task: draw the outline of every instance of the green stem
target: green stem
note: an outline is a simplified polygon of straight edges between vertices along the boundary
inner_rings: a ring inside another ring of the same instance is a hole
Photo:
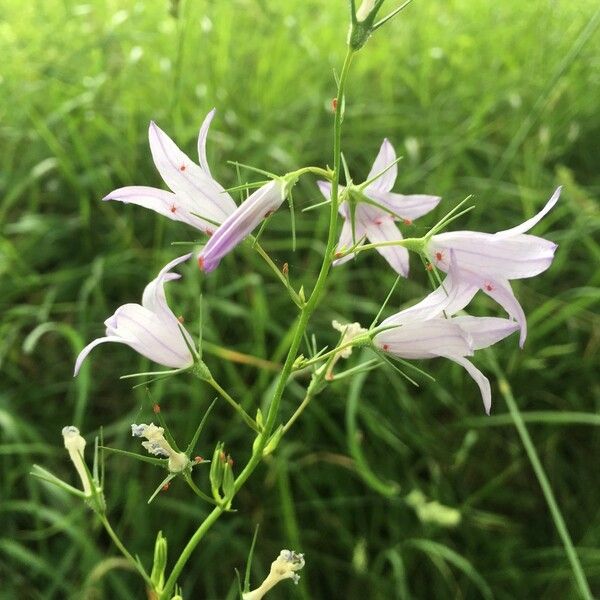
[[[508,406],[510,414],[520,437],[545,498],[557,531],[561,539],[575,578],[581,598],[588,600],[593,600],[593,596],[561,512],[548,479],[514,398],[509,384],[496,361],[495,357],[490,353],[494,370],[498,378],[499,389]]]
[[[129,552],[123,544],[118,536],[110,524],[106,516],[99,514],[99,517],[105,529],[117,547],[123,555],[134,567],[136,571],[138,571],[148,586],[149,585],[153,590],[153,585],[151,580],[141,565]]]
[[[269,407],[263,431],[258,437],[250,459],[235,481],[233,496],[242,487],[261,461],[263,452],[276,421],[282,397],[309,320],[324,290],[327,276],[331,267],[336,242],[337,228],[339,181],[341,166],[341,132],[343,100],[345,86],[354,51],[349,48],[346,54],[339,80],[334,127],[334,170],[332,180],[332,185],[328,239],[324,259],[311,295],[301,310],[297,325]],[[165,584],[159,600],[167,600],[182,570],[199,542],[224,511],[223,507],[216,507],[200,525],[188,542],[175,564]]]
[[[243,408],[240,404],[235,401],[220,385],[215,379],[211,377],[212,378],[204,380],[214,389],[227,401],[242,418],[247,425],[256,432],[260,434],[260,430],[257,424]]]
[[[303,305],[303,302],[297,293],[291,286],[289,282],[279,268],[275,264],[267,253],[253,236],[249,236],[253,246],[266,263],[282,283],[288,292],[293,302],[301,309]]]

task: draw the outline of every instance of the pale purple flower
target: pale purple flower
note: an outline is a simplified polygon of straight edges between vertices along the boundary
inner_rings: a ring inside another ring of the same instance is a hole
[[[73,376],[77,376],[83,362],[93,348],[105,342],[117,342],[126,344],[144,356],[155,362],[171,368],[187,368],[193,364],[194,356],[190,349],[195,349],[193,340],[181,325],[178,319],[168,306],[164,291],[164,283],[182,277],[170,269],[189,259],[191,253],[173,260],[165,266],[154,280],[147,285],[144,291],[141,304],[130,303],[119,307],[113,315],[105,321],[106,329],[106,336],[95,340],[86,346],[77,357]]]
[[[172,192],[146,186],[130,186],[117,189],[106,196],[102,200],[115,200],[139,205],[152,210],[173,220],[183,222],[210,235],[218,224],[222,223],[236,208],[236,204],[231,197],[212,176],[207,162],[205,146],[209,127],[215,113],[215,109],[209,112],[200,129],[198,140],[199,165],[195,163],[152,121],[149,127],[149,142],[153,160],[157,169]]]
[[[367,178],[367,182],[378,175],[380,176],[365,187],[352,185],[348,190],[343,186],[339,187],[340,195],[345,189],[349,199],[341,203],[339,209],[344,221],[336,253],[342,253],[366,238],[372,243],[402,240],[402,235],[395,222],[400,220],[408,224],[435,208],[441,199],[439,196],[421,195],[404,195],[391,192],[397,176],[396,156],[393,145],[385,138]],[[381,246],[376,249],[388,262],[396,272],[406,277],[409,269],[408,250],[399,246]],[[318,185],[321,192],[328,200],[331,196],[331,183],[319,180]],[[349,254],[332,263],[338,265],[352,258],[354,254]],[[350,202],[356,203],[353,225]]]
[[[520,346],[522,347],[526,338],[527,328],[524,312],[514,295],[509,280],[532,277],[546,270],[552,263],[557,244],[545,239],[525,233],[535,225],[552,209],[559,199],[561,187],[559,187],[540,212],[520,225],[494,234],[469,231],[450,232],[433,235],[428,244],[426,251],[433,264],[443,271],[448,271],[451,264],[456,267],[456,275],[472,286],[473,296],[479,288],[499,303],[520,325]]]
[[[198,263],[201,270],[209,272],[215,269],[223,257],[235,247],[264,219],[280,207],[285,198],[285,182],[275,178],[252,193],[216,230],[198,256]]]
[[[519,328],[518,323],[504,318],[463,316],[450,317],[465,306],[473,296],[472,286],[457,276],[453,268],[442,286],[430,294],[421,302],[390,317],[381,323],[380,328],[392,327],[376,334],[373,339],[374,345],[387,354],[405,359],[427,359],[437,357],[445,357],[463,366],[479,386],[485,410],[489,414],[491,406],[491,392],[489,380],[465,357],[473,355],[475,350],[485,348],[505,338]]]

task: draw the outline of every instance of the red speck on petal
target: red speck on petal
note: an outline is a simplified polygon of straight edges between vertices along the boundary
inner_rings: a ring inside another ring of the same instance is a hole
[[[179,168],[182,172],[186,170],[186,165],[184,164],[182,164]]]
[[[173,204],[170,208],[170,212],[174,213],[178,210],[177,209],[176,205]]]
[[[331,103],[332,109],[335,112],[337,110],[337,106],[338,102],[337,103],[337,98],[333,98]]]
[[[382,348],[384,351],[388,351],[389,349],[389,344],[383,344]]]
[[[444,256],[443,252],[439,251],[438,251],[436,252],[435,253],[435,260],[438,262],[440,262],[444,260]]]
[[[484,286],[485,290],[490,291],[488,292],[494,291],[495,288],[491,282],[485,282]]]
[[[164,486],[163,484],[162,491],[165,492],[169,489],[170,485],[170,483],[166,483]]]
[[[198,259],[198,264],[201,271],[205,270],[204,269],[204,258],[201,256],[199,256]]]
[[[377,218],[372,222],[377,225],[381,225],[383,221],[382,220],[381,218]]]
[[[161,411],[160,405],[156,403],[153,406],[153,412],[156,414],[160,413]]]
[[[410,219],[403,219],[403,222],[404,224],[409,226],[413,224],[413,221]]]
[[[209,237],[213,235],[214,231],[210,229],[206,229],[205,231],[206,235],[210,236]]]

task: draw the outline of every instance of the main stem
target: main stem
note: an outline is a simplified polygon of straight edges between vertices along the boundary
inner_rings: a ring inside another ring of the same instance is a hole
[[[302,339],[310,318],[324,290],[326,281],[331,265],[336,242],[338,209],[339,182],[341,167],[341,131],[344,93],[348,74],[354,51],[348,47],[339,80],[334,123],[334,173],[333,171],[328,238],[324,258],[313,291],[301,311],[297,326],[269,408],[263,432],[257,438],[258,442],[247,464],[235,481],[234,496],[245,483],[261,461],[263,452],[276,421],[282,397]],[[180,574],[196,546],[225,510],[220,506],[214,508],[192,536],[176,562],[160,596],[160,600],[167,600]]]

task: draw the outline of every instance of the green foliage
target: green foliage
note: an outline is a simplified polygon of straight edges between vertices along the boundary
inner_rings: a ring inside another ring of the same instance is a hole
[[[0,9],[0,434],[0,598],[144,598],[144,588],[88,510],[66,491],[28,476],[34,462],[77,486],[60,434],[63,425],[75,424],[90,443],[103,425],[104,445],[139,452],[129,424],[153,420],[152,401],[159,404],[178,440],[190,440],[215,395],[211,387],[184,375],[152,383],[150,394],[118,376],[152,369],[152,365],[124,346],[99,347],[74,381],[71,370],[79,348],[102,332],[102,322],[121,303],[140,300],[144,284],[182,249],[170,242],[197,240],[196,232],[138,207],[100,201],[113,188],[132,184],[161,185],[147,148],[146,125],[153,118],[194,158],[197,129],[209,108],[219,108],[207,145],[213,173],[227,187],[239,183],[230,159],[282,174],[306,164],[331,164],[331,104],[347,31],[346,2],[256,0],[156,2],[101,0],[89,3],[5,1]],[[495,348],[594,591],[600,589],[599,483],[593,459],[599,454],[597,356],[600,334],[598,166],[600,151],[598,14],[593,0],[574,2],[462,0],[415,1],[371,39],[354,61],[344,116],[343,151],[352,172],[362,179],[384,136],[403,154],[396,191],[441,194],[445,202],[406,232],[418,235],[471,192],[477,207],[454,226],[493,232],[516,224],[539,208],[559,183],[565,186],[559,206],[535,230],[560,244],[550,271],[514,286],[528,316],[529,336],[523,352],[511,338]],[[410,373],[421,384],[417,389],[389,366],[332,383],[310,406],[238,496],[232,508],[203,539],[179,582],[186,598],[235,598],[239,588],[234,569],[243,569],[257,523],[261,527],[252,560],[251,581],[260,581],[283,546],[305,553],[307,561],[299,587],[279,585],[270,598],[316,598],[575,598],[577,590],[570,566],[519,437],[484,356],[477,360],[493,380],[494,416],[484,419],[477,386],[459,369],[442,360],[423,365],[438,382]],[[171,299],[192,330],[199,317],[198,298],[203,293],[204,359],[214,376],[251,415],[263,408],[287,344],[297,310],[255,250],[246,243],[205,279],[191,263],[179,283],[168,286]],[[148,507],[146,499],[164,475],[149,465],[107,452],[104,491],[112,524],[149,571],[158,530],[169,540],[169,566],[210,508],[179,478]],[[336,343],[330,320],[371,322],[396,277],[376,253],[362,253],[354,262],[333,271],[326,299],[315,314],[312,331],[322,345]],[[294,190],[296,251],[292,251],[289,213],[283,209],[271,219],[260,241],[280,268],[287,262],[292,286],[310,288],[326,237],[327,209],[300,210],[323,199],[307,177]],[[219,399],[199,438],[197,452],[207,457],[220,439],[238,466],[249,454],[248,434],[229,405]],[[420,520],[406,497],[413,491],[460,513],[460,523],[451,529]],[[422,295],[429,285],[421,264],[413,260],[411,280],[401,282],[383,316]],[[303,397],[305,379],[288,384],[281,417],[287,419]],[[222,348],[266,360],[259,369]],[[498,310],[488,299],[478,298],[473,313]],[[197,486],[209,489],[209,469],[198,469]],[[360,351],[340,369],[360,364]]]

